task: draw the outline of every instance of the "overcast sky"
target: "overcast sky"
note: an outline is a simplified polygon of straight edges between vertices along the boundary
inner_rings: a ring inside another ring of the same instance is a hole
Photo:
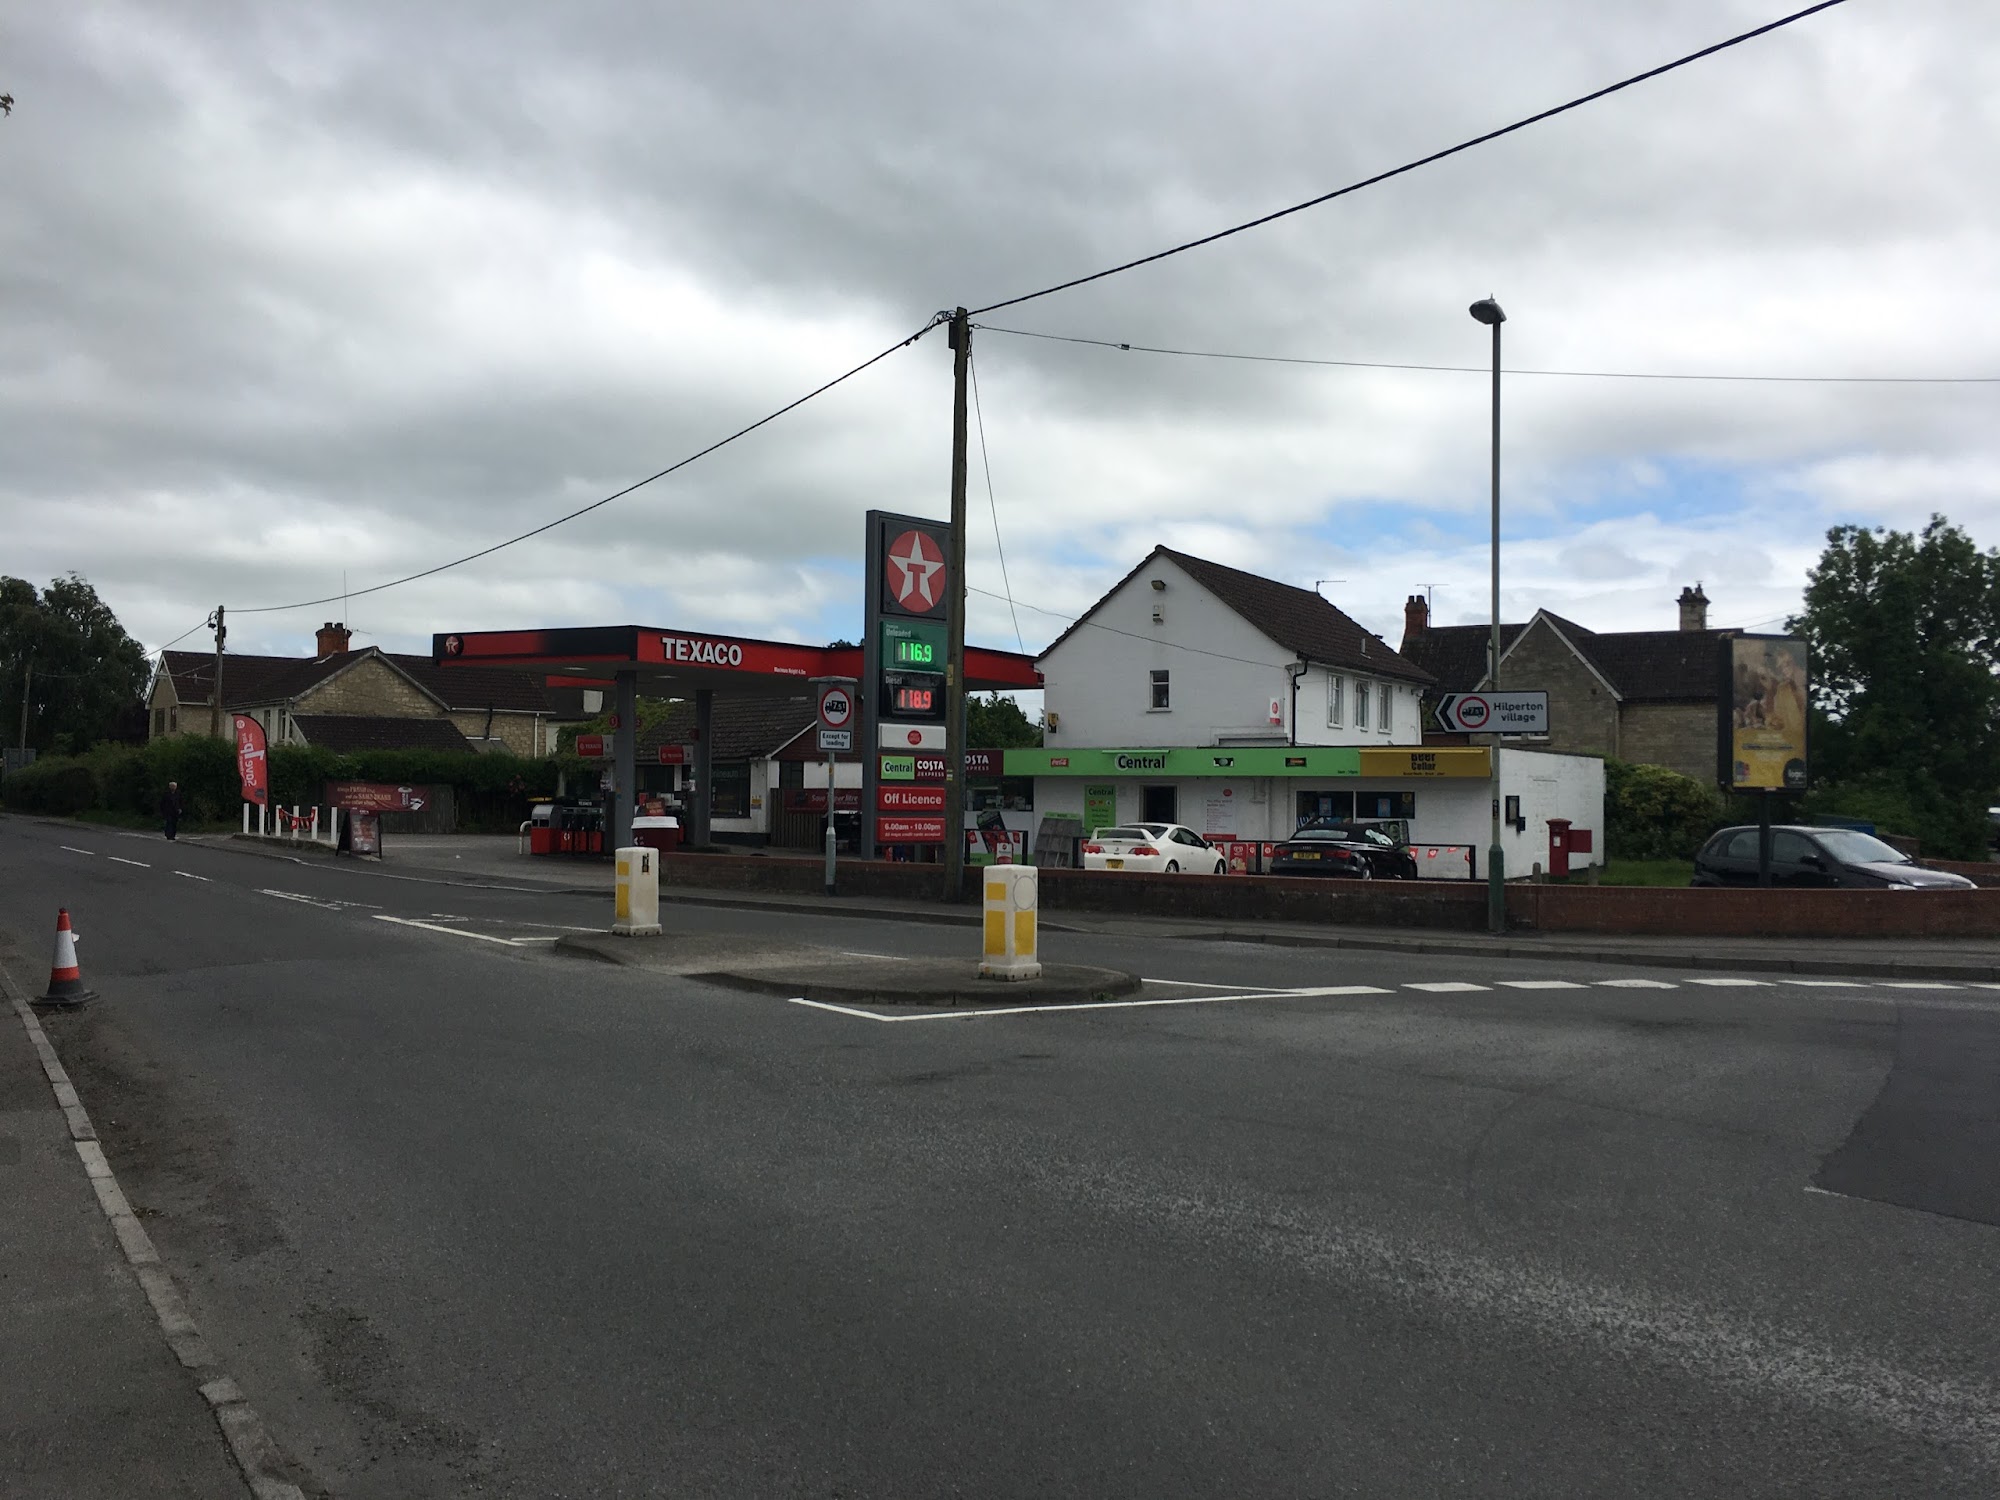
[[[304,652],[318,623],[345,614],[364,643],[425,650],[433,630],[627,622],[816,641],[857,632],[863,511],[947,512],[951,358],[938,332],[723,452],[552,533],[441,576],[340,604],[252,615],[433,566],[573,509],[681,458],[922,327],[936,310],[1026,293],[1332,189],[1778,17],[1788,0],[1456,0],[956,5],[344,0],[344,4],[72,0],[12,8],[0,38],[0,242],[0,573],[86,576],[150,648],[230,605],[232,650]],[[989,316],[993,325],[1118,342],[1313,359],[1483,365],[1491,349],[1465,306],[1490,292],[1504,304],[1509,368],[1825,375],[2000,375],[2000,7],[1949,0],[1854,0],[1827,13],[1450,161],[1172,260]],[[1431,587],[1443,622],[1486,619],[1488,386],[1483,376],[1186,360],[985,331],[974,342],[994,501],[973,446],[970,583],[1003,594],[994,514],[1030,652],[1161,542],[1322,592],[1395,642],[1405,595]],[[2000,543],[2000,386],[1726,384],[1517,375],[1505,383],[1504,613],[1549,607],[1597,628],[1671,628],[1680,587],[1701,580],[1716,624],[1777,626],[1833,523],[1918,526],[1933,509]],[[972,638],[1015,645],[1008,604],[974,594]]]

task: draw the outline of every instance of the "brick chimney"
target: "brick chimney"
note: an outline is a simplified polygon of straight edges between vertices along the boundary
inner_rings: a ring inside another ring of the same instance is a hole
[[[323,660],[333,655],[348,651],[351,637],[349,630],[341,622],[326,622],[318,630],[316,636],[316,659]]]
[[[1407,598],[1405,606],[1405,629],[1401,648],[1402,652],[1408,652],[1417,638],[1426,632],[1428,625],[1428,602],[1425,595],[1413,594]]]
[[[1699,582],[1691,588],[1684,588],[1678,600],[1680,612],[1680,630],[1684,632],[1702,632],[1708,630],[1707,611],[1709,602]]]

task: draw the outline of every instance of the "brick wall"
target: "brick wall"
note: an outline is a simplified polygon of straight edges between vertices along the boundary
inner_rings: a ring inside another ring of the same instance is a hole
[[[1515,645],[1502,664],[1500,687],[1524,690],[1540,689],[1549,692],[1551,734],[1547,744],[1534,747],[1565,753],[1605,756],[1618,755],[1619,707],[1609,691],[1544,620],[1537,620]]]
[[[416,718],[440,718],[448,716],[438,702],[378,658],[370,657],[353,666],[300,696],[292,711],[301,715],[353,715]]]
[[[1743,936],[1782,939],[1846,938],[1959,938],[2000,936],[2000,889],[1915,892],[1844,890],[1757,890],[1536,885],[1522,883],[1507,887],[1509,923],[1517,930],[1672,937]],[[1086,910],[1227,921],[1280,920],[1326,924],[1478,931],[1485,927],[1485,884],[1321,881],[1275,877],[1153,876],[1050,869],[1040,873],[1041,906],[1047,911]],[[662,885],[808,895],[822,890],[823,865],[814,859],[668,854],[660,859]],[[843,859],[839,867],[839,889],[848,896],[938,902],[943,888],[940,866]],[[967,907],[977,901],[978,870],[967,871]]]
[[[1714,702],[1702,703],[1626,703],[1621,710],[1619,730],[1620,757],[1626,761],[1663,766],[1708,784],[1714,782],[1717,765],[1717,722]]]

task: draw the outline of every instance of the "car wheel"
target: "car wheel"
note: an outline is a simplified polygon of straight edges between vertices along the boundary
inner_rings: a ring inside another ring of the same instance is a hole
[[[1372,879],[1373,871],[1367,863],[1364,861],[1359,864],[1357,872],[1357,878],[1364,880]]]
[[[1217,875],[1222,875],[1227,873],[1227,864],[1225,859],[1218,859],[1215,864],[1213,873]]]
[[[1165,873],[1174,874],[1179,872],[1178,862],[1170,860],[1165,867]]]

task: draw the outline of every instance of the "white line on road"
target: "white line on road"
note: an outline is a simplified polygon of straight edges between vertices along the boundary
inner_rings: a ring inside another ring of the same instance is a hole
[[[1229,985],[1201,982],[1153,978],[1148,977],[1141,980],[1142,984],[1168,985],[1201,989],[1240,990],[1240,985]]]
[[[258,893],[292,902],[311,905],[326,910],[337,911],[341,909],[340,903],[322,900],[299,893],[286,892],[273,889],[260,889]]]
[[[1437,982],[1421,982],[1404,984],[1404,988],[1431,993],[1457,993],[1489,990],[1491,986],[1463,981],[1439,981]]]
[[[1798,986],[1841,988],[1869,988],[1868,982],[1818,978],[1784,978],[1778,982]]]
[[[1912,980],[1900,981],[1889,980],[1880,982],[1887,988],[1909,990],[1956,990],[1964,987],[1958,984],[1948,982]]]
[[[209,883],[209,877],[202,876],[183,870],[175,870],[173,873],[183,878],[187,878],[205,883]]]
[[[843,956],[851,956],[872,959],[895,961],[908,961],[907,956],[864,952],[853,950],[840,950]]]
[[[58,847],[68,852],[73,852],[89,856],[94,856],[95,851],[88,850],[65,845]]]
[[[1202,1005],[1254,1000],[1273,1000],[1356,995],[1385,995],[1393,992],[1383,988],[1363,985],[1318,987],[1290,990],[1244,992],[1215,996],[1180,997],[1144,1000],[1103,1001],[921,1012],[897,1015],[888,1015],[792,996],[787,1002],[890,1023],[948,1020],[966,1020],[1009,1015]]]
[[[122,857],[106,855],[106,858],[112,861],[146,869],[153,868],[149,863],[128,859]]]
[[[1503,987],[1525,990],[1574,990],[1587,988],[1587,986],[1577,982],[1559,979],[1532,979],[1534,980],[1495,981]]]
[[[1676,983],[1642,978],[1626,978],[1595,981],[1599,986],[1636,989],[1673,989],[1678,987]]]
[[[416,919],[402,918],[377,912],[373,919],[409,927],[413,927],[444,934],[506,946],[514,947],[521,943],[553,941],[547,938],[533,937],[513,939],[494,936]]]
[[[1692,984],[1715,987],[1769,987],[1770,981],[1740,977],[1699,977],[1688,980]]]

